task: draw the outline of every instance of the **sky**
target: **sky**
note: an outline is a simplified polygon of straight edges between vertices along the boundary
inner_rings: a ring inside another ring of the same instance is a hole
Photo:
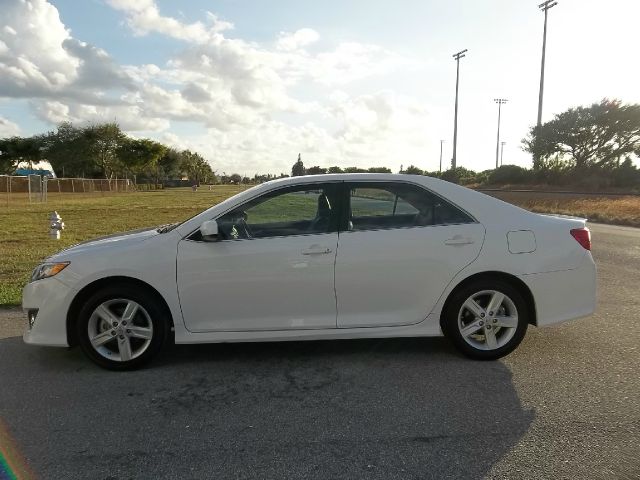
[[[444,139],[443,168],[449,167],[452,151],[456,64],[451,54],[468,48],[460,66],[457,165],[479,171],[495,167],[498,96],[509,100],[502,108],[501,139],[505,143],[503,163],[530,166],[531,157],[521,149],[521,141],[536,121],[544,14],[537,8],[541,0],[278,0],[192,0],[188,2],[165,0],[0,0],[0,136],[40,134],[67,120],[79,125],[115,120],[132,137],[146,137],[201,153],[218,173],[288,173],[300,152],[306,166],[386,166],[396,171],[411,164],[430,171],[439,169],[440,141]],[[560,0],[549,12],[543,122],[572,106],[592,104],[606,97],[640,104],[637,21],[640,16],[640,0]]]

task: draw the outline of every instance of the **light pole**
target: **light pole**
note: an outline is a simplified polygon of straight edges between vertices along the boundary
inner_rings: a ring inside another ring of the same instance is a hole
[[[507,103],[508,99],[498,98],[494,99],[494,100],[498,105],[498,122],[497,129],[496,152],[496,167],[497,169],[499,165],[498,162],[499,158],[500,136],[500,132],[501,110],[501,105]]]
[[[439,170],[440,174],[442,171],[442,166],[443,148],[443,143],[446,141],[442,139],[440,141],[440,153]]]
[[[453,149],[452,159],[451,164],[452,169],[455,169],[457,165],[456,163],[457,141],[457,130],[458,108],[458,101],[459,79],[459,62],[461,58],[465,57],[465,53],[467,52],[467,48],[461,51],[454,54],[453,57],[456,61],[456,84],[455,103],[454,126]]]
[[[541,63],[540,85],[539,90],[538,115],[537,116],[537,127],[541,126],[542,110],[543,101],[544,79],[545,67],[546,45],[547,24],[548,14],[548,10],[558,4],[556,0],[546,0],[538,6],[544,13],[544,22],[543,39]]]
[[[500,166],[504,165],[503,164],[503,160],[504,146],[506,143],[505,141],[502,141],[501,144],[500,162]]]

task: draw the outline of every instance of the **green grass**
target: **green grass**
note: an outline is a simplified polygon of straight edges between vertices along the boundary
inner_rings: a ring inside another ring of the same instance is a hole
[[[84,196],[71,194],[55,196],[50,195],[48,203],[31,203],[12,200],[8,206],[0,204],[0,306],[20,304],[22,289],[34,267],[45,258],[62,249],[82,241],[111,233],[182,221],[244,189],[237,186],[215,186],[212,191],[202,189],[195,193],[188,189],[175,189],[159,191]],[[66,226],[59,240],[51,239],[48,234],[48,216],[54,210],[58,211]]]
[[[259,224],[312,219],[316,214],[317,210],[318,198],[318,194],[311,194],[289,193],[272,198],[252,207],[247,210],[249,224]]]

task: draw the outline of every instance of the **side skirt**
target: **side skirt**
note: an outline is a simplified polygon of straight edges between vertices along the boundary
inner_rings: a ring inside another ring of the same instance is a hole
[[[285,330],[222,332],[191,333],[186,331],[176,332],[176,344],[216,343],[235,342],[299,341],[341,339],[375,338],[412,337],[430,337],[443,335],[436,316],[430,314],[424,321],[413,325],[393,327],[371,327],[346,329],[342,328],[315,330]]]

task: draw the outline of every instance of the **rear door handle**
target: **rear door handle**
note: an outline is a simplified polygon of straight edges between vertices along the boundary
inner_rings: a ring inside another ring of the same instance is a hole
[[[451,238],[444,241],[445,245],[464,245],[473,244],[474,240],[470,238],[466,237],[459,236],[455,236]]]
[[[327,247],[323,247],[316,245],[315,245],[306,250],[302,250],[302,255],[321,255],[328,254],[332,252],[332,249],[331,249]]]

